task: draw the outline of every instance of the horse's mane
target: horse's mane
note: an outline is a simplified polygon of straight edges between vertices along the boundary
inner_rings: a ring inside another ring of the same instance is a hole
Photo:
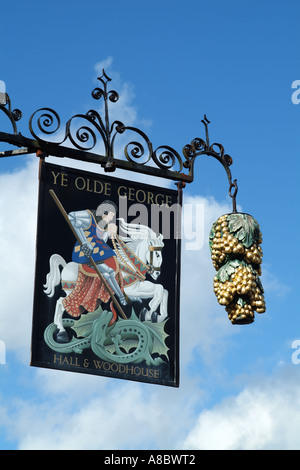
[[[156,246],[164,246],[163,239],[163,235],[161,234],[157,235],[152,229],[147,226],[139,224],[127,223],[123,218],[119,218],[120,223],[120,227],[121,231],[129,236],[119,236],[128,246],[133,251],[138,245],[141,241],[146,239],[150,243]]]
[[[138,224],[127,223],[123,218],[119,218],[120,224],[120,232],[128,235],[126,236],[119,235],[119,237],[133,253],[137,254],[139,250],[140,244],[147,239],[148,245],[159,246],[164,246],[163,237],[160,233],[158,237],[155,232],[150,228],[144,225]],[[128,257],[124,252],[121,244],[116,239],[115,243],[117,247],[117,256],[119,261],[127,263],[129,262]]]

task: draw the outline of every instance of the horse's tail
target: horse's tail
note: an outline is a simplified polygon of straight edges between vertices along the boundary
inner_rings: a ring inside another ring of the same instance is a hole
[[[50,258],[49,262],[50,268],[50,270],[46,277],[46,282],[43,287],[44,287],[44,293],[50,297],[54,296],[55,287],[60,283],[61,279],[60,266],[65,268],[66,264],[66,263],[64,259],[58,254],[53,254]]]

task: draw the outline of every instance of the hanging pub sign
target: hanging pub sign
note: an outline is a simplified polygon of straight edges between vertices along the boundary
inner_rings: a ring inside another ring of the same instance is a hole
[[[36,270],[33,319],[31,365],[35,366],[171,386],[179,386],[179,313],[181,190],[166,189],[46,163],[41,158],[37,237]]]

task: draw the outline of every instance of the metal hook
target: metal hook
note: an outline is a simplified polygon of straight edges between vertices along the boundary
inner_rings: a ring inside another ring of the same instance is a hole
[[[234,182],[231,182],[229,188],[229,195],[232,199],[232,202],[233,208],[232,212],[235,213],[237,212],[236,203],[236,198],[238,190],[237,180],[235,178]],[[232,193],[232,189],[235,188],[234,193],[233,191],[233,195]]]

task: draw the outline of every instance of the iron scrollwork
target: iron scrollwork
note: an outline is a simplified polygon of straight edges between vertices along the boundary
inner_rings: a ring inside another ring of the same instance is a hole
[[[116,103],[119,99],[119,94],[114,90],[108,90],[108,85],[111,80],[103,69],[102,74],[98,79],[100,83],[92,92],[92,99],[104,101],[104,117],[102,118],[99,112],[93,109],[89,110],[86,114],[77,114],[71,117],[63,127],[57,112],[50,108],[41,108],[34,112],[29,120],[29,128],[32,138],[28,139],[18,132],[16,122],[21,119],[22,113],[19,109],[12,110],[9,96],[5,93],[0,101],[0,111],[4,112],[9,119],[13,127],[13,134],[5,134],[0,132],[0,140],[24,148],[18,151],[0,152],[0,156],[12,156],[14,152],[25,153],[33,153],[38,151],[43,154],[76,159],[100,163],[107,173],[119,168],[130,170],[165,178],[184,183],[191,183],[194,179],[194,164],[197,157],[201,155],[207,155],[216,158],[225,169],[229,183],[229,193],[233,202],[233,211],[236,212],[237,180],[233,181],[230,169],[232,158],[224,152],[224,147],[218,143],[210,144],[208,128],[209,121],[205,115],[201,122],[204,124],[206,137],[193,139],[191,143],[184,146],[182,151],[183,157],[172,147],[165,145],[154,148],[148,136],[138,128],[126,125],[117,119],[110,124],[109,113],[109,102]],[[124,158],[115,158],[122,153]]]
[[[176,173],[180,174],[183,168],[183,163],[180,155],[172,148],[168,146],[161,146],[154,150],[152,143],[147,135],[137,127],[127,126],[122,122],[117,120],[110,125],[109,116],[108,101],[115,103],[119,100],[119,94],[114,90],[108,91],[107,85],[111,80],[103,70],[103,75],[97,79],[102,83],[102,87],[96,87],[92,92],[92,97],[96,100],[104,99],[104,112],[105,114],[104,121],[98,111],[94,110],[89,110],[85,115],[79,114],[72,117],[66,124],[65,129],[61,133],[61,122],[57,113],[53,110],[49,108],[43,108],[36,111],[31,117],[29,123],[29,128],[32,136],[40,143],[48,143],[48,139],[49,135],[57,135],[61,137],[54,144],[61,145],[69,141],[77,150],[89,151],[102,144],[104,147],[104,154],[101,163],[104,167],[106,171],[114,171],[117,163],[115,158],[117,137],[130,131],[136,135],[136,139],[126,143],[124,147],[124,156],[129,163],[138,167],[146,165],[151,161],[161,170],[173,170],[177,163]],[[81,124],[77,127],[72,125],[76,120]],[[142,157],[144,157],[144,161],[141,163]],[[44,138],[43,133],[48,138]]]
[[[235,179],[233,182],[230,167],[233,162],[231,155],[225,154],[224,148],[222,144],[216,143],[210,144],[209,139],[208,125],[210,122],[204,114],[204,118],[201,122],[205,125],[206,140],[199,138],[195,138],[191,143],[186,145],[183,149],[183,153],[185,157],[184,167],[189,169],[192,174],[193,174],[194,163],[196,158],[201,155],[206,155],[211,156],[215,158],[221,163],[224,168],[226,172],[229,184],[229,195],[232,199],[233,208],[233,212],[237,212],[236,205],[236,198],[238,190],[237,180]]]

